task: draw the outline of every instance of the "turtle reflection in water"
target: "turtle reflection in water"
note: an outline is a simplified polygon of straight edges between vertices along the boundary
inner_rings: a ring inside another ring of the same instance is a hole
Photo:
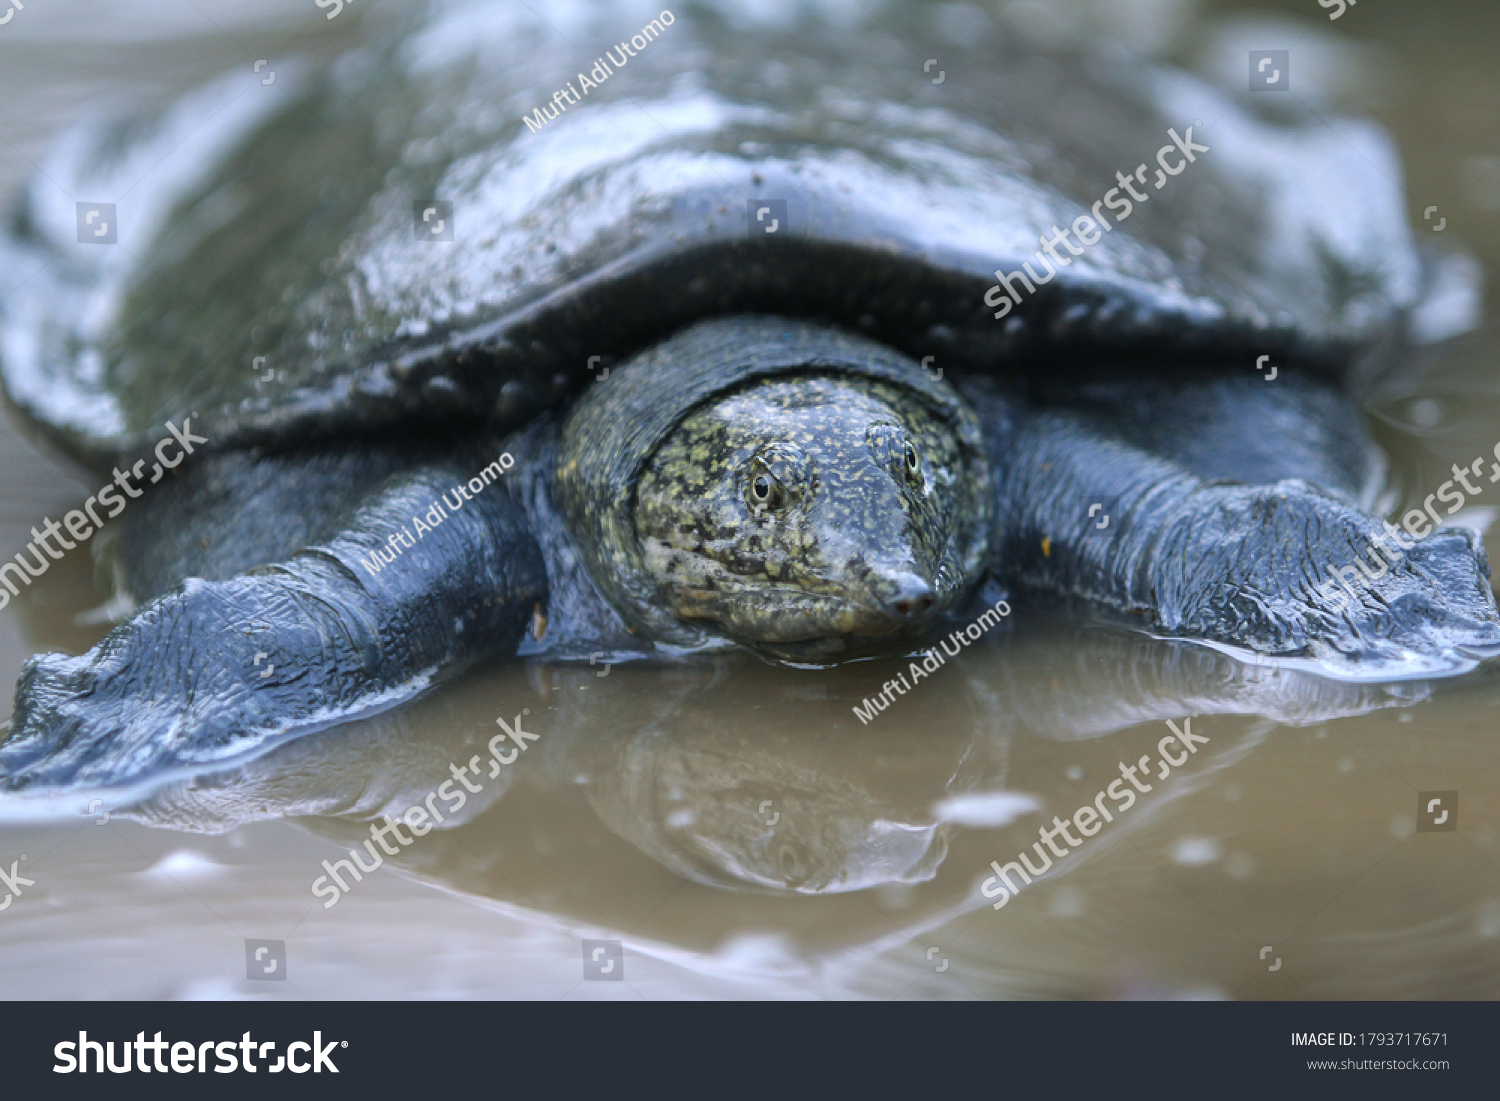
[[[4,379],[13,404],[54,439],[103,471],[143,454],[175,417],[212,442],[126,511],[105,563],[126,621],[84,656],[37,656],[24,670],[2,763],[10,788],[116,783],[210,761],[399,702],[474,664],[517,654],[672,653],[733,644],[804,665],[920,642],[977,595],[1078,601],[1155,633],[1298,660],[1337,676],[1372,679],[1458,671],[1500,646],[1500,628],[1481,545],[1466,531],[1439,531],[1388,565],[1375,553],[1382,463],[1357,410],[1358,391],[1411,339],[1437,337],[1442,311],[1422,309],[1445,261],[1414,248],[1386,139],[1367,125],[1302,117],[1284,104],[1252,117],[1193,80],[1111,56],[1029,57],[985,32],[940,48],[967,76],[937,88],[922,73],[934,33],[923,10],[896,6],[854,34],[795,17],[747,30],[706,7],[654,22],[662,38],[536,134],[515,111],[593,63],[514,5],[463,3],[372,12],[369,42],[281,99],[244,103],[232,78],[162,114],[75,136],[20,200],[0,256],[7,270],[38,272],[5,299]],[[1036,246],[1071,225],[1082,239],[1122,170],[1153,159],[1172,133],[1205,150],[1168,177],[1086,249],[1045,261]],[[156,165],[158,186],[121,211],[121,249],[78,249],[69,194],[125,193],[140,165]],[[618,41],[622,16],[595,11],[565,36],[577,43]],[[999,311],[993,280],[1029,262],[1033,288]],[[479,486],[418,540],[411,525],[447,493]],[[1351,601],[1321,584],[1361,567],[1367,577]],[[505,452],[516,462],[501,478],[474,478]],[[1281,366],[1274,382],[1251,367],[1264,356]]]
[[[626,667],[600,679],[592,669],[536,663],[466,679],[412,705],[279,746],[260,757],[160,786],[137,805],[112,808],[112,815],[178,831],[222,834],[251,822],[287,818],[337,841],[363,873],[386,863],[448,887],[608,928],[629,929],[640,919],[635,895],[619,884],[658,882],[642,861],[601,840],[607,830],[646,859],[694,883],[741,896],[733,905],[693,907],[704,924],[669,918],[670,936],[688,932],[709,948],[739,929],[793,927],[796,936],[842,943],[881,909],[856,905],[812,924],[742,896],[831,896],[936,882],[912,915],[979,906],[977,871],[999,852],[1025,850],[1037,839],[1034,807],[1081,797],[1049,746],[1106,783],[1117,773],[1121,733],[1148,724],[1148,746],[1168,730],[1160,721],[1192,713],[1199,753],[1089,844],[1091,856],[1118,842],[1249,751],[1273,723],[1305,728],[1429,697],[1426,685],[1342,683],[1290,670],[1276,676],[1237,675],[1233,659],[1204,648],[1058,619],[967,649],[943,671],[935,707],[906,707],[867,727],[849,718],[848,697],[869,673],[857,665],[815,677],[789,675],[734,654],[692,657],[653,668]],[[502,749],[506,764],[487,768],[473,732],[487,727],[495,698],[532,702],[537,736],[525,753]],[[346,868],[342,880],[311,884],[325,908],[358,882]],[[434,804],[442,823],[424,835],[410,813]],[[414,828],[386,835],[394,855],[371,837],[391,819]],[[471,763],[473,783],[454,781],[453,762]],[[568,867],[564,890],[537,889]],[[744,700],[760,701],[746,722]],[[1227,716],[1264,715],[1262,724]]]

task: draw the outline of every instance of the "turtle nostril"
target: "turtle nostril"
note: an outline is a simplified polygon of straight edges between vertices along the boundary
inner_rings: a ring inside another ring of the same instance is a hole
[[[897,620],[910,621],[920,618],[933,608],[936,602],[933,586],[924,579],[915,575],[910,574],[893,579],[895,583],[883,602],[888,616]]]
[[[905,618],[913,618],[926,612],[933,606],[934,600],[930,593],[895,601],[891,605],[898,616]]]

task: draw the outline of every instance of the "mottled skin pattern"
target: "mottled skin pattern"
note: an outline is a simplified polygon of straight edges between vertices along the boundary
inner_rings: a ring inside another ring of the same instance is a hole
[[[982,580],[988,566],[994,495],[993,465],[976,412],[956,389],[898,352],[844,330],[775,316],[709,318],[639,354],[590,390],[562,421],[549,493],[562,522],[533,514],[533,531],[561,526],[591,585],[620,614],[633,638],[690,650],[741,642],[773,658],[818,664],[867,649],[876,640],[917,635]],[[567,555],[552,554],[549,576],[565,576]],[[560,643],[576,630],[564,611]]]
[[[954,546],[956,510],[967,494],[955,492],[968,473],[950,430],[897,387],[860,378],[811,376],[759,383],[693,411],[662,444],[643,470],[636,492],[635,527],[646,567],[658,585],[661,600],[679,619],[708,621],[717,631],[780,655],[804,657],[866,639],[914,633],[961,598],[965,578]]]

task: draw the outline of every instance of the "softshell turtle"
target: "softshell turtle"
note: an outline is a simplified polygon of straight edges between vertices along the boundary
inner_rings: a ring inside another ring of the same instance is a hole
[[[1500,645],[1500,627],[1481,545],[1465,530],[1409,541],[1373,516],[1384,470],[1353,397],[1411,341],[1439,336],[1444,312],[1425,307],[1436,280],[1404,222],[1395,155],[1378,129],[1277,104],[1252,115],[1206,85],[1111,50],[1045,57],[998,33],[977,9],[886,8],[867,25],[827,27],[805,13],[762,23],[710,6],[652,17],[572,7],[545,24],[513,4],[456,3],[372,14],[369,43],[263,90],[236,74],[165,110],[74,133],[13,209],[4,246],[3,377],[15,407],[127,494],[105,562],[123,623],[87,655],[35,657],[18,683],[13,734],[0,753],[9,786],[122,783],[390,706],[477,662],[544,651],[581,658],[744,644],[780,660],[816,665],[882,645],[915,648],[977,600],[1067,598],[1148,630],[1358,678],[1451,673]],[[195,442],[168,474],[168,437]],[[120,247],[94,243],[109,214]],[[87,196],[117,204],[84,221]]]

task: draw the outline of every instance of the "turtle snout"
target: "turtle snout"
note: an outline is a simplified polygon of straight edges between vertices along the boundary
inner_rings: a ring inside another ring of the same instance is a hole
[[[883,617],[904,625],[920,622],[931,610],[937,602],[935,588],[929,580],[916,573],[903,571],[878,577],[873,588],[877,608]]]

